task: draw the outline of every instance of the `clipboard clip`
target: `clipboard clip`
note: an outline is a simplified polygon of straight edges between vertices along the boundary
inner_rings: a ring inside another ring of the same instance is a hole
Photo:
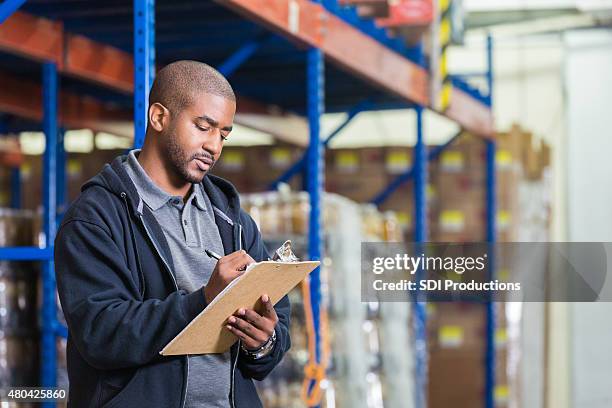
[[[299,260],[295,255],[292,250],[291,240],[287,240],[275,251],[272,257],[272,261],[285,262],[289,263],[294,262],[298,262]]]

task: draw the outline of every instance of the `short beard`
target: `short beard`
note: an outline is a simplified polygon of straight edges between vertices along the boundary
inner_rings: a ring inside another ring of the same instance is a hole
[[[213,161],[207,172],[201,177],[196,176],[189,173],[188,166],[191,161],[198,157],[202,157],[202,155],[195,155],[188,158],[186,153],[176,141],[176,139],[172,136],[174,132],[169,132],[169,136],[166,145],[166,151],[168,155],[169,164],[177,174],[181,176],[186,181],[192,184],[196,184],[202,182],[204,176],[213,168],[215,161],[211,155],[205,155]]]

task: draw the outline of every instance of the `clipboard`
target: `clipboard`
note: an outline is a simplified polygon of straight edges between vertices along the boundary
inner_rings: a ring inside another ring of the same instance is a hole
[[[245,273],[232,281],[220,294],[173,339],[159,353],[164,356],[175,355],[224,353],[239,339],[226,328],[227,319],[242,307],[262,312],[263,308],[260,299],[263,294],[267,294],[274,305],[292,289],[303,280],[319,265],[320,261],[290,262],[292,263],[265,261],[249,265]]]

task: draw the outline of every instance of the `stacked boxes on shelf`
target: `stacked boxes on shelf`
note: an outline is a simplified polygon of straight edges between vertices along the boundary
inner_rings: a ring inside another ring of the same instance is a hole
[[[429,362],[428,406],[434,408],[452,406],[461,408],[466,407],[482,406],[485,392],[485,374],[486,326],[485,309],[481,304],[471,303],[429,303],[428,308],[428,340]],[[497,302],[494,307],[497,318],[497,328],[495,332],[496,376],[494,393],[496,406],[501,407],[508,406],[509,391],[508,356],[508,333],[506,320],[505,303]]]
[[[244,193],[264,191],[268,189],[269,184],[286,172],[303,154],[303,149],[290,145],[277,144],[270,146],[260,146],[238,147],[229,146],[224,148],[219,162],[215,163],[212,173],[216,175],[227,179],[233,183],[239,191]],[[302,186],[300,173],[288,183],[295,190],[300,190]]]
[[[396,213],[405,232],[407,241],[413,241],[412,237],[414,232],[414,184],[412,180],[401,185],[381,204],[380,209],[388,211],[392,211]],[[410,171],[412,167],[414,156],[414,152],[411,147],[401,146],[385,147],[384,166],[384,171],[388,179],[387,184],[392,181],[397,177]],[[428,166],[428,182],[426,186],[426,194],[428,226],[432,226],[435,216],[435,211],[438,198],[436,187],[431,181],[435,179],[436,167],[429,163]]]
[[[38,326],[39,288],[38,264],[34,262],[17,262],[1,261],[0,266],[0,388],[4,390],[11,386],[38,385],[39,367],[39,333]],[[36,231],[39,223],[35,221],[34,212],[23,210],[17,210],[2,208],[0,212],[0,246],[6,247],[21,246],[34,246],[37,239]]]
[[[68,153],[66,157],[66,187],[67,201],[70,202],[80,195],[80,189],[82,185],[101,170],[106,163],[109,163],[117,156],[125,152],[121,150],[97,150],[91,153]],[[26,155],[20,167],[21,189],[21,208],[28,209],[39,209],[42,203],[42,164],[43,159],[42,155]],[[2,187],[1,191],[11,191],[10,184],[10,179],[1,176],[0,181]],[[0,202],[2,201],[0,193]]]
[[[482,404],[484,397],[484,379],[486,326],[485,309],[479,304],[438,303],[430,306],[429,331],[430,347],[429,406],[434,408],[447,406],[468,407]],[[536,148],[531,134],[515,126],[509,132],[496,135],[497,223],[498,242],[529,241],[546,241],[549,236],[550,210],[550,171],[550,150],[544,142]],[[434,226],[432,240],[442,242],[459,242],[484,241],[486,228],[485,205],[485,143],[470,135],[463,135],[438,159],[436,188],[439,193],[437,222]],[[509,406],[515,380],[510,373],[509,362],[510,347],[508,340],[509,325],[506,310],[510,304],[496,301],[496,319],[495,340],[496,356],[494,397],[496,406]],[[496,259],[497,278],[505,280],[512,261],[511,252],[499,250]]]
[[[468,134],[464,134],[443,152],[437,162],[434,182],[438,197],[437,219],[432,228],[432,240],[442,242],[481,241],[485,240],[486,222],[486,175],[485,166],[486,148],[483,140]],[[550,148],[543,142],[537,149],[531,134],[515,125],[509,132],[496,134],[496,155],[495,159],[496,175],[497,225],[498,241],[505,242],[516,241],[519,237],[521,213],[525,201],[521,191],[523,183],[542,180],[550,163]],[[540,206],[550,206],[540,202]]]
[[[363,148],[359,149],[335,149],[326,151],[326,172],[325,177],[326,191],[333,192],[358,202],[367,202],[386,185],[387,179],[386,175],[382,171],[383,153],[383,149],[379,148]]]

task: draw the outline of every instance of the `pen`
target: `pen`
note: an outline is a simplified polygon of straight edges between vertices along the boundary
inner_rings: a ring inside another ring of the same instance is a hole
[[[216,259],[217,261],[221,259],[221,256],[212,251],[205,249],[205,253],[211,258]]]

